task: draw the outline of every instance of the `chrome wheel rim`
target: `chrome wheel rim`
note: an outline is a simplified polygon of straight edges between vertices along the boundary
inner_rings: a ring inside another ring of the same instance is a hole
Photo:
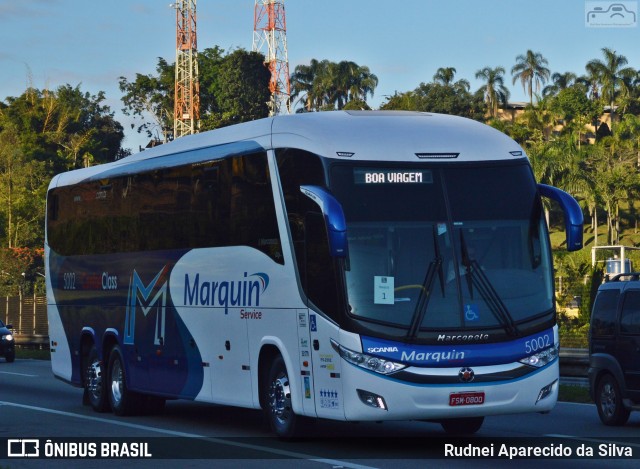
[[[269,388],[269,400],[270,410],[276,422],[280,425],[285,425],[291,417],[292,410],[291,403],[291,397],[290,386],[288,378],[286,375],[280,375],[274,379]]]
[[[601,404],[600,406],[603,413],[606,417],[612,418],[615,413],[616,403],[616,397],[615,390],[612,384],[608,382],[603,385],[601,392],[600,398]]]
[[[99,399],[101,395],[102,375],[102,369],[99,360],[95,360],[87,367],[86,378],[86,389],[91,395],[95,399]]]
[[[123,373],[121,364],[119,360],[115,360],[112,365],[111,376],[111,388],[112,404],[116,407],[119,405],[122,399]]]

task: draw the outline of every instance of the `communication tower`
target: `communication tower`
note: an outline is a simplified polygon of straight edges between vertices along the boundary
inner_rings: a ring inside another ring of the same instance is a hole
[[[270,87],[271,97],[269,104],[270,115],[290,112],[290,86],[288,57],[286,35],[286,25],[284,0],[255,0],[254,18],[253,51],[262,52],[265,56],[265,62],[271,73]]]
[[[199,129],[199,119],[200,115],[199,102],[199,91],[196,24],[196,0],[179,0],[173,4],[176,10],[176,53],[175,76],[174,131],[174,139],[187,135],[197,133]]]

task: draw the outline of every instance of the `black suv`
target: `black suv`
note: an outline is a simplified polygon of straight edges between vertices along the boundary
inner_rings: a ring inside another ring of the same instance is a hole
[[[7,362],[13,362],[15,358],[15,342],[10,330],[12,326],[10,325],[5,325],[0,319],[0,356],[4,356]]]
[[[591,398],[596,402],[598,413],[602,422],[606,425],[623,425],[627,422],[631,410],[640,410],[640,273],[635,272],[616,275],[610,280],[600,286],[593,306],[589,338],[589,350],[590,356],[588,372]]]

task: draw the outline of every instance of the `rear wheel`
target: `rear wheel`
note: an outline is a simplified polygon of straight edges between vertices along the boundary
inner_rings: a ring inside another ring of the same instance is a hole
[[[266,405],[265,411],[271,430],[279,437],[288,439],[296,437],[296,429],[299,419],[293,411],[292,406],[291,386],[283,357],[279,356],[273,362],[269,372],[267,381],[263,387],[264,397],[264,401]]]
[[[110,356],[108,370],[107,392],[109,397],[109,401],[114,414],[121,416],[133,414],[140,404],[140,396],[127,388],[123,356],[119,346],[116,345],[112,350]]]
[[[104,364],[99,358],[95,345],[92,345],[87,355],[83,357],[83,385],[84,389],[83,402],[91,405],[94,410],[98,412],[105,412],[109,409],[109,405],[106,393],[104,368]]]
[[[481,427],[485,417],[473,417],[471,418],[448,419],[442,421],[441,424],[443,428],[447,433],[460,435],[476,433]]]
[[[630,417],[630,411],[624,407],[622,400],[622,396],[619,385],[613,376],[607,374],[598,382],[595,397],[598,413],[603,424],[610,426],[617,426],[624,425]]]

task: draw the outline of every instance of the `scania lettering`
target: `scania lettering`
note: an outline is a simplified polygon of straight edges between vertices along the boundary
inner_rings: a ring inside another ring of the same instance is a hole
[[[527,156],[518,144],[492,127],[460,117],[410,112],[340,111],[277,116],[186,137],[110,163],[60,174],[51,181],[47,195],[45,258],[52,365],[54,376],[84,389],[83,400],[97,411],[120,415],[161,409],[167,399],[182,399],[263,410],[273,431],[281,437],[294,437],[307,417],[348,421],[439,420],[446,431],[471,433],[479,429],[486,415],[550,411],[556,403],[558,388],[558,342],[551,248],[541,198],[555,200],[564,217],[567,250],[582,248],[582,211],[573,197],[553,187],[536,183]]]

